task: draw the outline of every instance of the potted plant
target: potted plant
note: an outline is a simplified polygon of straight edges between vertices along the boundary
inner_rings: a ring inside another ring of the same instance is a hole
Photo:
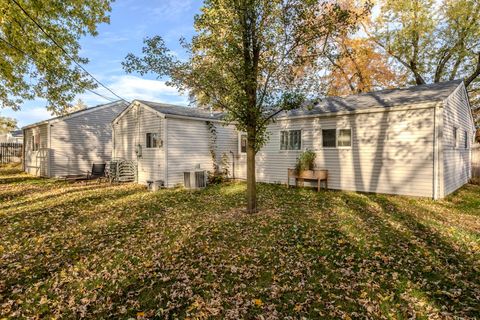
[[[315,165],[316,153],[311,150],[307,149],[298,156],[295,168],[295,174],[300,178],[304,178],[308,179],[308,178],[313,176],[313,171],[315,167]]]

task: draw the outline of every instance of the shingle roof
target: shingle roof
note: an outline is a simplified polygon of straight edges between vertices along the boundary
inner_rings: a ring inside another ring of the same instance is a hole
[[[448,97],[462,82],[462,80],[454,80],[452,81],[414,86],[406,88],[389,89],[372,92],[341,97],[328,97],[312,107],[311,105],[279,114],[278,118],[297,116],[311,115],[341,112],[351,112],[363,109],[409,105],[427,102],[433,102],[442,101]],[[212,119],[221,120],[225,114],[217,111],[213,115],[206,111],[201,109],[154,102],[141,100],[136,100],[166,115],[173,115],[204,119]]]
[[[98,105],[93,107],[80,110],[67,114],[55,117],[42,121],[27,125],[27,126],[22,127],[22,130],[40,125],[45,124],[51,121],[61,119],[65,117],[70,117],[79,115],[84,112],[93,110],[94,109],[102,107],[114,107],[120,105],[124,105],[125,108],[128,107],[128,103],[124,101],[120,100],[114,102]]]
[[[389,107],[416,104],[426,102],[431,102],[442,101],[448,97],[462,82],[462,80],[454,80],[452,81],[414,86],[406,88],[390,89],[341,97],[328,97],[316,105],[310,108],[301,108],[283,113],[280,117],[311,115],[336,112],[345,112],[378,107]]]
[[[21,137],[23,135],[23,131],[20,129],[18,130],[10,131],[10,133],[12,136],[13,137]]]
[[[168,115],[172,115],[188,117],[206,119],[217,119],[215,120],[222,119],[223,113],[219,112],[210,113],[210,112],[197,108],[174,105],[154,102],[141,100],[135,100],[150,107],[163,114]]]

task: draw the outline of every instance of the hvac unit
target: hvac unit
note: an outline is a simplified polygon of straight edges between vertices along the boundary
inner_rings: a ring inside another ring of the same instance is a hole
[[[196,170],[198,171],[188,171],[184,172],[184,187],[188,189],[197,189],[206,187],[206,171],[200,171]]]

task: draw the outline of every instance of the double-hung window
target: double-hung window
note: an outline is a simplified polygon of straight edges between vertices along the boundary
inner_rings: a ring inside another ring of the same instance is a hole
[[[343,148],[347,147],[347,148],[352,146],[352,133],[351,129],[322,129],[322,144],[323,148]]]
[[[146,148],[157,148],[161,146],[160,136],[159,133],[146,133]]]
[[[301,135],[301,130],[285,130],[280,132],[280,150],[301,150],[301,146],[302,144],[301,139],[302,133]]]

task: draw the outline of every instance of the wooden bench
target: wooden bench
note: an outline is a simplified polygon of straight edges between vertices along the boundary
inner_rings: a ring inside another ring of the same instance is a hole
[[[328,189],[328,170],[320,169],[322,170],[308,170],[297,173],[295,169],[288,169],[288,178],[287,187],[290,187],[290,178],[296,179],[295,180],[295,186],[298,186],[298,181],[300,181],[302,187],[304,184],[304,180],[316,180],[317,182],[317,191],[320,191],[321,185],[321,181],[325,181],[325,188]]]

